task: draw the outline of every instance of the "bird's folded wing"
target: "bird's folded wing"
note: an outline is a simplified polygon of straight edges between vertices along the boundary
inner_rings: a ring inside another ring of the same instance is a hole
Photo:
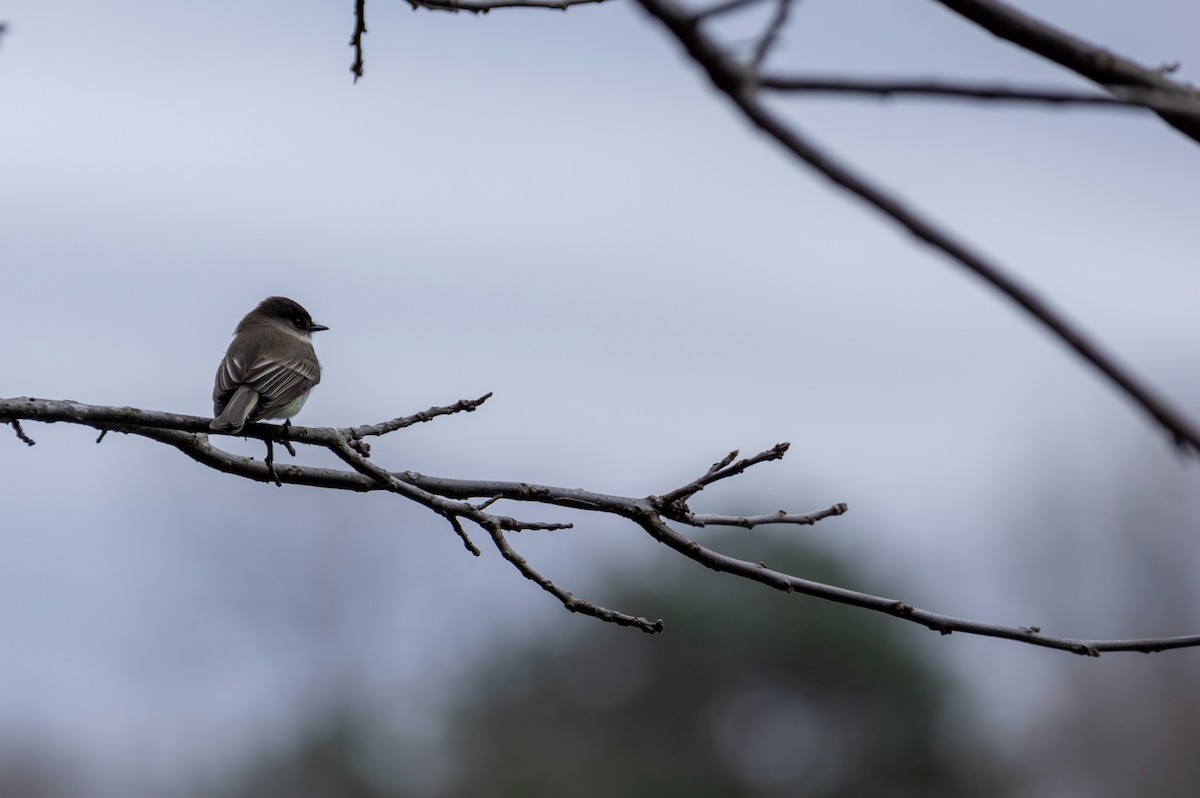
[[[214,391],[214,402],[219,414],[239,385],[245,385],[253,389],[261,398],[255,417],[269,416],[272,411],[290,404],[320,381],[320,367],[314,359],[300,358],[277,359],[261,356],[246,364],[236,357],[225,357],[217,372]]]

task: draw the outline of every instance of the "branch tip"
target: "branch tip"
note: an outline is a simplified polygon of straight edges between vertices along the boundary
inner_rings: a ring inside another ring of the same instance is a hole
[[[719,461],[712,464],[706,473],[708,474],[712,474],[726,467],[735,460],[739,453],[739,450],[735,449]]]
[[[447,518],[456,534],[461,540],[468,551],[476,557],[481,557],[481,550],[473,543],[457,516],[449,513],[444,513],[443,517]]]
[[[20,423],[20,419],[12,419],[8,422],[12,427],[18,439],[31,447],[37,443],[25,433]]]
[[[641,617],[630,615],[609,609],[577,597],[561,588],[537,571],[509,545],[505,537],[504,532],[497,524],[482,524],[483,528],[488,532],[501,555],[516,568],[521,574],[558,599],[568,611],[581,613],[616,625],[636,627],[649,634],[661,633],[663,626],[661,619],[653,622]]]

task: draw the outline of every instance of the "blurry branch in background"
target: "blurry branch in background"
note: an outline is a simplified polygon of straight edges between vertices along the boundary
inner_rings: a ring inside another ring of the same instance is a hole
[[[644,9],[673,35],[714,84],[751,122],[801,161],[862,200],[999,291],[1095,367],[1172,435],[1178,447],[1200,452],[1200,428],[1145,384],[1057,309],[999,265],[920,212],[831,155],[801,133],[797,127],[763,101],[763,89],[804,90],[805,79],[760,75],[763,63],[787,18],[786,6],[795,0],[780,0],[749,61],[744,63],[732,54],[705,28],[708,23],[768,0],[729,0],[696,13],[670,0],[639,0]],[[1188,112],[1160,112],[1165,120],[1200,141],[1200,95],[1195,90],[1062,33],[1052,47],[1043,41],[1060,33],[990,0],[951,2],[943,2],[983,25],[985,21],[1011,34],[1010,41],[1036,41],[1040,46],[1032,49],[1116,90],[1118,100],[1142,106],[1152,100],[1165,101]],[[998,93],[995,88],[972,91],[960,85],[953,92],[984,100]],[[883,92],[877,83],[871,93],[896,93],[897,86]],[[1130,95],[1131,90],[1153,92],[1151,97]],[[1055,102],[1076,102],[1059,93]],[[866,90],[864,83],[856,89],[842,87],[843,92]],[[926,93],[951,93],[944,88],[935,92],[926,87]],[[826,83],[823,90],[839,90]],[[1004,99],[1017,99],[1012,91]],[[1050,101],[1044,93],[1040,101]]]
[[[1037,19],[998,0],[934,0],[942,5],[995,35],[1072,71],[1110,91],[1128,88],[1136,88],[1178,95],[1194,103],[1200,103],[1200,97],[1195,88],[1166,77],[1174,69],[1173,65],[1155,69],[1146,67]],[[1161,117],[1180,132],[1200,143],[1200,118],[1194,111],[1189,114],[1160,113]]]
[[[602,3],[607,0],[407,0],[414,11],[423,8],[435,11],[458,12],[467,12],[475,14],[485,14],[494,9],[519,8],[529,8],[559,10],[564,11],[573,6]],[[364,60],[363,53],[362,36],[367,32],[365,20],[365,0],[354,0],[355,25],[350,44],[354,51],[354,60],[351,67],[355,84],[363,75]],[[0,25],[0,34],[4,31]]]
[[[271,468],[263,461],[226,452],[210,444],[210,419],[127,407],[94,406],[77,402],[19,397],[0,400],[0,423],[11,425],[22,442],[34,444],[19,422],[68,423],[144,437],[173,447],[194,460],[219,471],[257,481],[363,492],[385,490],[420,504],[446,519],[471,553],[480,555],[462,521],[486,531],[503,558],[570,610],[653,634],[662,631],[662,623],[608,609],[574,596],[539,573],[509,545],[506,532],[570,530],[572,524],[523,520],[495,513],[492,508],[502,500],[519,505],[545,505],[629,519],[656,540],[703,566],[776,588],[875,611],[927,627],[944,635],[956,632],[1002,638],[1094,657],[1105,651],[1152,651],[1200,646],[1200,635],[1129,640],[1088,640],[1049,636],[1032,626],[1015,627],[978,622],[921,610],[899,600],[854,591],[770,569],[766,564],[740,560],[708,548],[679,531],[672,524],[695,528],[710,525],[750,527],[768,524],[810,525],[848,511],[841,503],[810,514],[780,512],[745,517],[692,513],[688,502],[710,485],[736,476],[758,464],[783,458],[789,446],[785,442],[741,460],[735,450],[710,466],[703,474],[679,487],[643,498],[618,496],[588,490],[510,481],[458,479],[425,475],[412,471],[394,472],[372,463],[366,437],[383,435],[445,415],[473,411],[488,399],[490,393],[474,400],[466,400],[377,424],[343,428],[289,427],[256,423],[246,427],[236,436],[314,446],[330,450],[351,468],[347,470],[291,465]]]
[[[364,67],[363,46],[362,39],[367,31],[365,19],[365,0],[355,0],[355,23],[350,44],[354,51],[355,55],[351,68],[355,84],[363,75]]]
[[[523,8],[558,10],[564,11],[571,7],[605,2],[607,0],[407,0],[413,9],[423,8],[436,11],[480,13],[486,13],[494,9]]]
[[[1004,268],[936,222],[831,155],[763,101],[763,92],[854,95],[939,97],[985,101],[1025,102],[1088,107],[1146,108],[1200,143],[1200,91],[1167,76],[1174,68],[1150,69],[1045,23],[996,0],[934,0],[995,35],[1098,83],[1108,94],[937,81],[845,79],[763,73],[765,65],[789,20],[792,0],[722,0],[697,11],[670,0],[638,0],[645,10],[668,30],[747,119],[805,164],[868,204],[1000,292],[1091,365],[1165,429],[1181,449],[1200,453],[1200,427],[1140,379],[1063,313]],[[747,59],[739,59],[708,30],[710,23],[771,4],[770,18]],[[408,0],[414,9],[485,12],[493,8],[518,7],[562,8],[594,0]],[[364,0],[356,0],[355,75],[362,75],[361,31],[365,31]]]
[[[809,76],[764,75],[757,78],[758,88],[787,92],[816,94],[871,95],[885,98],[913,97],[1074,106],[1120,109],[1141,108],[1200,117],[1200,102],[1195,98],[1175,93],[1133,88],[1113,88],[1109,94],[982,83],[956,82],[919,79],[863,79]]]

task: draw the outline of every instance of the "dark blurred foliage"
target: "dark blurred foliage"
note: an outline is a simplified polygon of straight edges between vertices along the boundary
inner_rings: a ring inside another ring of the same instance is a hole
[[[222,788],[200,791],[205,795],[241,796],[259,798],[378,798],[399,793],[379,786],[373,782],[361,754],[369,745],[368,736],[376,733],[365,719],[347,711],[343,708],[326,717],[315,719],[296,730],[296,740],[282,751],[265,754]]]
[[[983,753],[967,717],[945,712],[953,689],[945,674],[909,645],[921,633],[894,620],[714,574],[671,554],[588,592],[613,607],[664,616],[667,632],[656,637],[578,617],[562,617],[539,643],[494,652],[462,685],[443,748],[450,776],[437,795],[452,796],[691,798],[742,796],[986,796],[1003,794],[995,761]],[[226,796],[406,796],[404,773],[380,773],[376,755],[371,777],[364,773],[365,752],[381,748],[365,720],[337,712],[328,723],[304,730],[291,750],[255,762]],[[851,573],[834,559],[798,542],[800,533],[779,536],[788,542],[764,548],[761,530],[708,539],[720,549],[768,561],[774,567],[841,584],[852,584]],[[399,748],[393,752],[397,770],[415,766]],[[754,551],[736,551],[752,536],[757,538]]]
[[[1034,512],[1037,522],[1025,528],[1024,557],[1008,562],[1009,584],[1021,586],[1020,595],[1047,628],[1107,637],[1142,637],[1193,634],[1200,630],[1200,496],[1196,463],[1176,460],[1152,448],[1140,458],[1131,452],[1122,467],[1095,480],[1086,473],[1061,472]],[[1074,657],[1052,659],[1031,731],[1020,739],[1017,754],[1024,763],[1022,795],[1117,798],[1133,795],[1200,796],[1200,648],[1149,654],[1106,654],[1097,660]]]
[[[64,798],[80,794],[81,786],[75,772],[48,753],[48,749],[17,739],[0,738],[0,798]]]

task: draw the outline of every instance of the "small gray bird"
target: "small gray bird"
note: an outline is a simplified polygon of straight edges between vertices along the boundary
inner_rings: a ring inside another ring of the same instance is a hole
[[[216,373],[213,395],[215,417],[209,426],[214,430],[237,433],[248,423],[264,419],[289,419],[299,412],[313,387],[320,382],[320,367],[311,339],[311,333],[330,329],[315,322],[303,307],[291,299],[275,296],[264,300],[241,320],[235,331],[235,335]]]

